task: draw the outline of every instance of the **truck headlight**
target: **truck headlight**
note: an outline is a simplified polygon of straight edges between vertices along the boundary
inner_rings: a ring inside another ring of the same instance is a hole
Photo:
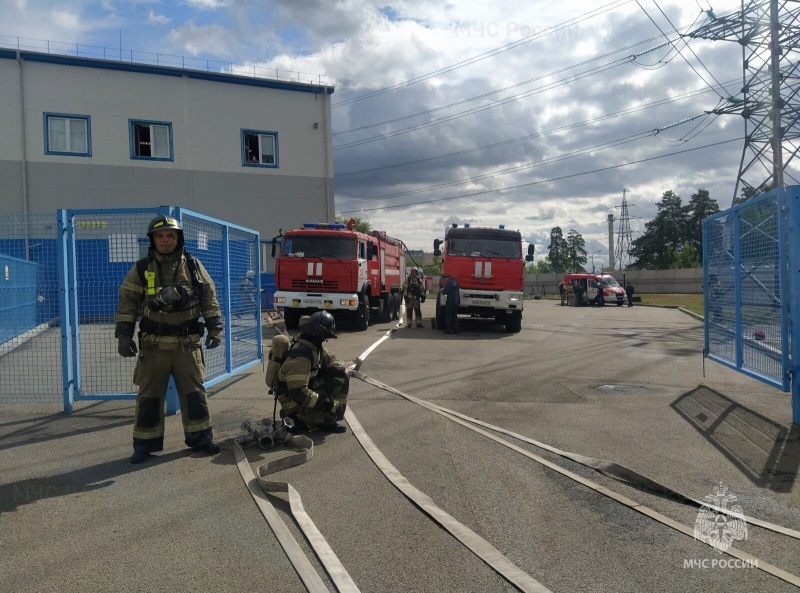
[[[340,302],[340,306],[350,307],[355,306],[356,306],[357,303],[358,302],[352,299],[341,299]]]
[[[522,299],[522,295],[518,293],[514,293],[509,296],[509,300],[513,302],[518,301]]]

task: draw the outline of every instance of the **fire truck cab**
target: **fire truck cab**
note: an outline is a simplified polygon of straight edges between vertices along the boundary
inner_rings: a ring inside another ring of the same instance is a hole
[[[533,261],[533,245],[528,246],[528,256],[523,256],[520,232],[503,228],[472,227],[467,224],[462,227],[454,225],[446,229],[444,240],[436,239],[434,243],[434,255],[442,257],[442,273],[454,277],[460,285],[460,301],[458,313],[477,317],[494,318],[496,323],[503,324],[509,333],[518,333],[521,329],[523,305],[524,261]],[[441,292],[437,295],[436,314],[436,326],[444,330],[446,298]]]
[[[402,242],[387,236],[384,231],[357,232],[351,224],[327,223],[304,223],[301,228],[288,231],[273,239],[273,255],[276,259],[275,278],[277,289],[274,296],[274,304],[283,314],[287,329],[297,329],[300,316],[324,309],[332,313],[338,321],[351,321],[358,330],[364,331],[375,318],[382,322],[397,318],[400,307],[400,295],[405,266]]]

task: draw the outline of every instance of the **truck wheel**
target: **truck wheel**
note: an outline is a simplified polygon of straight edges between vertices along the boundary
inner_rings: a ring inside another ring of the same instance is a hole
[[[506,313],[506,321],[505,328],[508,333],[519,333],[521,330],[521,320],[522,316],[520,311],[511,311]]]
[[[301,315],[299,311],[294,309],[284,308],[284,319],[285,325],[287,330],[294,330],[298,328],[299,322]]]
[[[380,297],[379,302],[379,321],[383,323],[391,321],[392,317],[392,296],[389,294],[385,294]]]
[[[623,305],[623,301],[617,301],[617,303],[616,303],[618,307],[621,307]]]
[[[369,328],[370,315],[369,298],[365,295],[360,297],[359,307],[356,312],[356,329],[359,331],[365,331]]]
[[[393,293],[391,300],[392,302],[392,320],[399,320],[399,314],[401,307],[401,298],[399,293]]]

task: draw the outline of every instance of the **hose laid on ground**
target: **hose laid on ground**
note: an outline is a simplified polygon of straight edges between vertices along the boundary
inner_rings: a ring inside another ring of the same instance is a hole
[[[292,515],[340,593],[359,593],[359,589],[304,509],[299,493],[287,482],[271,481],[264,478],[269,474],[302,464],[313,457],[313,441],[306,436],[293,435],[290,444],[301,448],[300,452],[289,456],[271,461],[257,468],[257,476],[253,473],[246,456],[239,444],[234,442],[234,451],[238,469],[253,498],[307,589],[312,593],[328,593],[329,589],[322,580],[264,493],[287,493]]]
[[[468,417],[409,395],[369,377],[358,371],[352,371],[353,376],[369,384],[404,398],[465,427],[523,455],[583,485],[692,538],[713,548],[710,542],[695,538],[694,530],[656,511],[590,480],[586,479],[474,425],[478,424],[497,431],[512,435],[503,429]],[[761,560],[748,553],[733,547],[729,547],[723,552],[748,563],[754,567],[796,586],[800,587],[800,577]],[[795,538],[796,531],[754,519],[752,523]],[[674,491],[646,478],[647,483],[658,485],[662,491]],[[628,479],[640,475],[625,467]],[[602,462],[608,468],[613,465],[620,468],[624,467],[610,462]],[[522,440],[535,444],[537,443],[522,436]],[[680,496],[686,500],[695,502],[692,498]],[[551,452],[559,451],[554,448],[548,447]],[[730,511],[723,509],[716,509],[729,513]]]
[[[388,480],[410,500],[488,565],[523,592],[530,593],[551,593],[547,588],[516,566],[488,542],[436,505],[431,498],[412,485],[388,460],[380,451],[369,437],[353,413],[349,406],[344,416],[354,434],[366,452]]]

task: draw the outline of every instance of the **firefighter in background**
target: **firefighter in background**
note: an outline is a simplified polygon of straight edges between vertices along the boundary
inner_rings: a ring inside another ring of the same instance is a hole
[[[558,288],[561,300],[560,305],[563,306],[568,303],[567,302],[567,293],[565,284],[563,280],[559,283]]]
[[[410,328],[412,324],[412,313],[416,313],[416,327],[423,328],[421,308],[421,304],[425,299],[425,291],[423,283],[419,276],[417,268],[411,268],[410,277],[403,283],[402,292],[406,308],[407,323],[405,327]]]
[[[344,417],[349,389],[349,380],[344,365],[322,345],[328,339],[336,339],[334,318],[328,311],[318,311],[312,315],[308,321],[300,326],[300,334],[288,352],[278,374],[279,385],[275,393],[281,406],[280,418],[291,418],[295,424],[291,432],[300,432],[316,428],[327,432],[344,433],[347,427],[338,424]]]
[[[163,450],[164,426],[164,403],[170,375],[173,379],[178,392],[186,445],[196,452],[208,455],[219,453],[220,449],[214,442],[211,422],[204,385],[205,371],[201,340],[207,328],[206,348],[214,348],[220,345],[222,328],[221,315],[213,281],[201,263],[184,250],[184,232],[176,219],[161,215],[151,220],[147,232],[150,242],[148,256],[137,262],[126,275],[120,287],[115,330],[119,354],[124,357],[138,356],[132,381],[137,387],[131,463],[142,463],[153,453]],[[134,340],[134,330],[139,318],[138,349]]]

